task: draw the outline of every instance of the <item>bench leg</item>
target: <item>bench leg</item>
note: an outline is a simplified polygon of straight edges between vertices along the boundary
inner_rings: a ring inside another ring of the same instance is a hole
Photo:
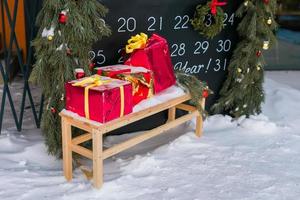
[[[203,119],[201,115],[200,115],[196,117],[196,128],[195,133],[197,137],[201,137],[202,136],[203,124]]]
[[[103,183],[103,152],[102,139],[102,135],[99,131],[95,130],[94,129],[92,133],[93,147],[93,181],[94,187],[98,188],[99,189],[102,187]]]
[[[72,153],[71,144],[72,140],[71,125],[62,117],[61,125],[62,127],[62,134],[63,152],[63,167],[64,175],[68,182],[72,180]]]
[[[170,109],[169,107],[168,114],[168,122],[175,120],[176,116],[176,107],[171,107]]]

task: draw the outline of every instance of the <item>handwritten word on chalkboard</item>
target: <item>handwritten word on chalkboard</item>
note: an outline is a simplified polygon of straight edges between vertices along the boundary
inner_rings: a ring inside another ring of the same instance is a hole
[[[209,86],[214,90],[216,95],[209,99],[208,105],[210,105],[218,98],[218,94],[226,75],[227,67],[229,63],[232,52],[237,42],[236,28],[237,22],[234,13],[238,6],[243,1],[229,0],[227,5],[224,9],[225,14],[224,23],[225,29],[217,36],[211,40],[204,38],[196,32],[190,24],[190,20],[193,16],[197,4],[201,3],[206,4],[207,1],[184,0],[153,0],[149,1],[135,0],[102,0],[101,2],[111,10],[105,19],[106,23],[111,27],[113,33],[111,37],[105,38],[98,43],[94,45],[94,50],[90,52],[90,56],[98,66],[110,65],[124,62],[122,51],[131,36],[141,32],[144,32],[150,35],[154,33],[160,34],[168,40],[174,69],[197,76],[201,80],[208,82]],[[209,14],[206,18],[206,25],[209,26],[213,23],[213,17]]]

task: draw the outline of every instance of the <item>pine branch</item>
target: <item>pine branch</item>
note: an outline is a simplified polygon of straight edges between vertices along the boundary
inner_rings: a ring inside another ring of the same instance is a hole
[[[264,72],[263,68],[264,64],[264,60],[261,54],[263,50],[268,48],[276,42],[276,38],[274,32],[277,26],[274,18],[276,7],[276,0],[269,0],[269,3],[265,3],[261,0],[245,0],[238,9],[236,15],[242,19],[237,29],[237,30],[241,40],[237,45],[236,49],[234,52],[228,68],[228,76],[220,92],[221,97],[212,109],[216,113],[227,113],[237,118],[244,115],[248,117],[249,115],[258,114],[261,112],[261,104],[264,100],[263,82],[264,80]]]
[[[88,53],[92,48],[92,45],[104,36],[108,36],[110,32],[109,28],[102,19],[108,11],[105,7],[96,0],[76,0],[45,0],[42,9],[38,15],[36,23],[40,27],[36,39],[31,43],[35,48],[35,52],[36,61],[30,79],[41,86],[44,95],[46,99],[46,105],[42,120],[42,130],[45,136],[46,144],[48,148],[48,153],[61,157],[61,140],[60,119],[58,113],[65,107],[64,90],[64,86],[65,82],[74,79],[74,69],[79,68],[83,68],[88,75],[89,73],[89,65],[90,61]],[[67,17],[66,23],[59,22],[59,14],[64,13]]]
[[[203,99],[203,93],[205,90],[209,93],[207,94],[213,94],[213,93],[208,87],[206,83],[204,82],[199,81],[195,76],[188,75],[180,72],[176,72],[176,76],[177,82],[182,88],[188,92],[191,96],[190,104],[196,107],[201,115],[204,117],[205,117],[207,116],[207,112],[202,108],[201,102]]]

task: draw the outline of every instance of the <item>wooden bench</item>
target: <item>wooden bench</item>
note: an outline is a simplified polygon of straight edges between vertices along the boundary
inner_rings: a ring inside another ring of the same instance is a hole
[[[104,124],[95,122],[82,117],[77,117],[72,113],[65,110],[60,113],[62,124],[63,161],[64,176],[70,182],[72,178],[72,153],[74,152],[92,160],[93,166],[92,165],[93,173],[93,183],[96,188],[101,188],[103,181],[103,161],[108,158],[123,151],[147,140],[151,138],[159,135],[170,129],[175,127],[196,117],[196,128],[195,133],[199,138],[202,134],[203,119],[195,107],[183,103],[191,99],[189,94],[184,94],[165,102],[138,112],[135,112]],[[148,131],[107,149],[103,149],[103,137],[106,133],[160,112],[168,109],[168,121],[163,125]],[[73,138],[71,128],[73,126],[88,132]],[[189,113],[176,119],[176,109],[187,111]],[[92,150],[91,150],[79,145],[92,139]],[[201,105],[204,107],[205,101],[204,98]]]

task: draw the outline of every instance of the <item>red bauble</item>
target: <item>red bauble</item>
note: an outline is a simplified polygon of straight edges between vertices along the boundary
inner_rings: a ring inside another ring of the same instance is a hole
[[[60,13],[59,16],[58,20],[60,24],[61,23],[62,24],[66,24],[68,18],[66,14],[62,13]]]
[[[256,53],[256,56],[259,57],[263,54],[262,53],[259,49]]]
[[[262,1],[266,4],[268,4],[270,0],[264,0]]]
[[[83,69],[79,68],[77,69],[75,69],[75,75],[76,79],[80,79],[85,77],[85,73]]]
[[[93,71],[95,66],[96,66],[96,64],[92,62],[92,63],[89,64],[89,70],[92,71]]]
[[[50,109],[52,114],[54,114],[58,111],[53,107],[50,108],[52,109]]]
[[[66,54],[69,56],[73,55],[72,54],[72,50],[68,48],[67,47]]]
[[[207,90],[203,90],[202,96],[203,98],[207,98],[209,95],[209,91]]]

